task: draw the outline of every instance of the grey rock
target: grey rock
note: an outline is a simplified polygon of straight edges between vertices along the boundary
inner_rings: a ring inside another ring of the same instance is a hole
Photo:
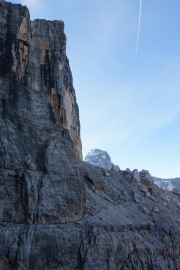
[[[137,169],[134,169],[132,173],[132,177],[136,182],[140,182],[141,180],[140,174],[139,173]]]
[[[157,207],[153,207],[152,211],[158,213],[159,213],[159,208]]]
[[[74,88],[72,82],[72,76],[66,53],[66,37],[64,33],[64,23],[60,21],[35,20],[31,23],[28,8],[20,5],[15,5],[1,0],[0,5],[0,189],[1,199],[0,220],[4,221],[20,223],[61,223],[73,221],[78,219],[84,214],[86,194],[85,193],[83,173],[81,167],[71,163],[81,157],[81,146],[79,117]]]
[[[139,194],[135,193],[134,194],[134,199],[136,203],[139,203],[141,200],[141,196]]]
[[[176,188],[173,188],[172,192],[175,194],[180,196],[180,189]]]
[[[113,165],[112,169],[116,172],[118,172],[116,173],[120,172],[120,167],[117,165]]]
[[[123,171],[123,174],[125,178],[127,181],[131,181],[132,179],[132,175],[131,171],[125,170],[127,171]]]
[[[142,207],[142,211],[147,215],[151,214],[150,213],[149,209],[145,207]]]
[[[102,170],[100,173],[98,169],[98,168],[95,167],[91,165],[86,163],[85,161],[83,164],[84,173],[84,177],[86,181],[92,184],[93,184],[94,187],[99,190],[104,189],[106,186],[106,181],[104,177],[103,176]]]
[[[145,193],[149,192],[148,187],[147,187],[142,184],[140,184],[140,190],[144,193]]]
[[[147,191],[145,195],[146,197],[147,198],[151,198],[151,194],[148,192]]]
[[[9,153],[5,162],[12,166],[14,149],[17,145],[16,136],[19,131],[21,135],[30,137],[34,140],[42,135],[42,144],[46,134],[53,130],[57,129],[57,133],[62,129],[68,130],[74,146],[77,157],[81,159],[82,155],[81,151],[80,128],[78,107],[76,102],[75,91],[73,87],[71,72],[68,59],[66,55],[66,37],[64,33],[64,25],[63,21],[54,21],[38,20],[30,21],[30,17],[28,9],[19,5],[13,5],[4,1],[1,4],[0,39],[1,50],[0,57],[0,86],[1,114],[4,120],[9,121],[8,129],[1,122],[1,130],[4,135],[1,141],[1,152],[4,145],[5,149],[7,140],[12,140],[13,145],[8,149]],[[16,166],[21,162],[21,152],[16,157]],[[12,135],[7,139],[7,133]],[[24,126],[25,121],[28,127]],[[32,155],[31,159],[33,161]]]
[[[141,183],[148,187],[151,187],[152,186],[154,182],[153,183],[153,179],[149,172],[150,171],[144,170],[143,169],[140,173]]]
[[[28,9],[19,5],[13,5],[4,1],[0,0],[0,173],[0,270],[7,270],[115,270],[147,269],[160,270],[170,270],[179,269],[180,261],[180,229],[179,222],[180,218],[179,197],[172,193],[163,191],[155,185],[148,187],[136,182],[131,183],[133,173],[126,171],[115,172],[111,169],[108,178],[104,175],[105,170],[96,166],[80,161],[81,151],[78,110],[75,98],[75,94],[72,84],[72,77],[65,51],[65,37],[63,29],[63,22],[55,21],[36,20],[30,24]],[[156,206],[160,211],[156,215],[153,211],[149,214],[147,209],[155,209]],[[154,199],[144,196],[148,192]],[[168,201],[167,205],[162,204],[163,200]]]

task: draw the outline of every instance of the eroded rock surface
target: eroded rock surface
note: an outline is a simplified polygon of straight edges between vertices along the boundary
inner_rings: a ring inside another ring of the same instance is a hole
[[[81,158],[80,128],[78,110],[69,64],[66,54],[66,38],[64,32],[64,23],[60,21],[54,21],[36,20],[31,23],[28,8],[20,5],[13,5],[4,1],[0,1],[0,125],[0,185],[1,199],[0,218],[4,221],[34,223],[57,223],[74,221],[81,217],[84,210],[85,196],[83,177],[80,168],[70,162]]]
[[[29,12],[27,8],[20,5],[14,5],[1,1],[0,5],[0,72],[1,80],[0,84],[1,90],[1,111],[13,122],[18,122],[20,128],[20,124],[18,120],[23,118],[24,121],[40,128],[44,128],[48,129],[51,125],[68,129],[75,148],[77,157],[81,159],[82,155],[81,152],[80,129],[78,107],[76,103],[75,91],[74,91],[71,72],[66,54],[66,37],[64,33],[64,25],[63,21],[54,21],[38,20],[30,21]]]
[[[130,270],[134,269],[147,270],[151,269],[158,270],[170,270],[179,269],[180,261],[180,203],[179,196],[167,191],[163,191],[155,185],[149,187],[145,186],[140,182],[135,182],[133,178],[126,178],[127,171],[122,171],[118,173],[110,170],[108,178],[103,169],[79,161],[78,163],[82,170],[86,193],[86,209],[82,218],[75,222],[60,224],[16,224],[13,222],[0,222],[0,269],[6,269],[55,270],[68,269],[77,270],[120,270]]]
[[[153,184],[147,171],[122,171],[118,168],[110,170],[100,168],[79,160],[81,156],[78,109],[76,103],[71,74],[65,51],[65,37],[63,29],[63,22],[56,21],[52,22],[41,20],[30,22],[28,9],[19,5],[13,5],[0,0],[0,175],[0,270],[7,270],[144,270],[179,270],[180,262],[180,196],[167,191],[163,191]]]

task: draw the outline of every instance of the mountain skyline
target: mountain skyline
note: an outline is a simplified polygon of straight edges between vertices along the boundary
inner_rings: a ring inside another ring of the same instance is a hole
[[[180,147],[179,142],[180,130],[179,126],[180,118],[180,83],[179,79],[180,63],[180,56],[179,52],[180,42],[178,31],[180,20],[178,12],[180,5],[179,1],[159,1],[143,2],[138,54],[136,58],[136,44],[139,10],[139,1],[125,0],[101,1],[64,0],[60,1],[54,0],[50,2],[46,0],[20,1],[13,0],[12,3],[21,3],[27,5],[31,12],[31,19],[40,18],[55,20],[65,20],[65,30],[68,40],[67,51],[71,67],[80,111],[81,133],[84,157],[92,148],[99,148],[108,152],[114,162],[122,168],[140,169],[148,169],[152,175],[163,178],[180,177],[179,162]]]

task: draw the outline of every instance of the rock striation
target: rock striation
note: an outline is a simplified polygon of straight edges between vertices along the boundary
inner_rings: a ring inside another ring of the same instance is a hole
[[[6,221],[33,223],[47,223],[68,222],[78,219],[83,213],[85,197],[83,178],[80,171],[74,165],[70,165],[69,161],[74,161],[81,158],[81,148],[79,116],[69,63],[66,54],[66,37],[64,33],[64,23],[60,21],[54,21],[36,20],[31,23],[27,7],[0,1],[0,133],[0,181],[1,203],[0,216],[1,220]]]
[[[0,54],[1,99],[1,109],[2,113],[7,114],[12,117],[14,122],[15,116],[21,118],[21,113],[27,123],[30,119],[33,125],[49,128],[48,123],[59,128],[67,129],[73,142],[75,149],[76,155],[80,160],[82,157],[81,148],[79,114],[72,80],[72,76],[68,60],[66,54],[66,37],[64,33],[64,25],[63,21],[57,21],[35,20],[31,22],[28,9],[19,5],[13,5],[4,1],[0,1]],[[11,112],[7,111],[8,106],[11,101]]]
[[[0,270],[133,270],[179,270],[180,262],[180,198],[178,194],[162,190],[153,183],[148,171],[124,171],[117,168],[109,170],[81,161],[80,125],[74,89],[72,83],[72,77],[65,51],[65,39],[63,21],[55,21],[51,22],[43,20],[30,21],[28,9],[20,5],[16,5],[0,0]]]

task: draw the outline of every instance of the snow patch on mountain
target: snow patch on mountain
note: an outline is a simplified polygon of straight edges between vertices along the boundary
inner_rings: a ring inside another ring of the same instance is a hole
[[[108,153],[105,151],[98,149],[92,149],[87,155],[84,160],[84,161],[99,167],[109,170],[111,170],[114,165],[111,161],[111,159]]]

